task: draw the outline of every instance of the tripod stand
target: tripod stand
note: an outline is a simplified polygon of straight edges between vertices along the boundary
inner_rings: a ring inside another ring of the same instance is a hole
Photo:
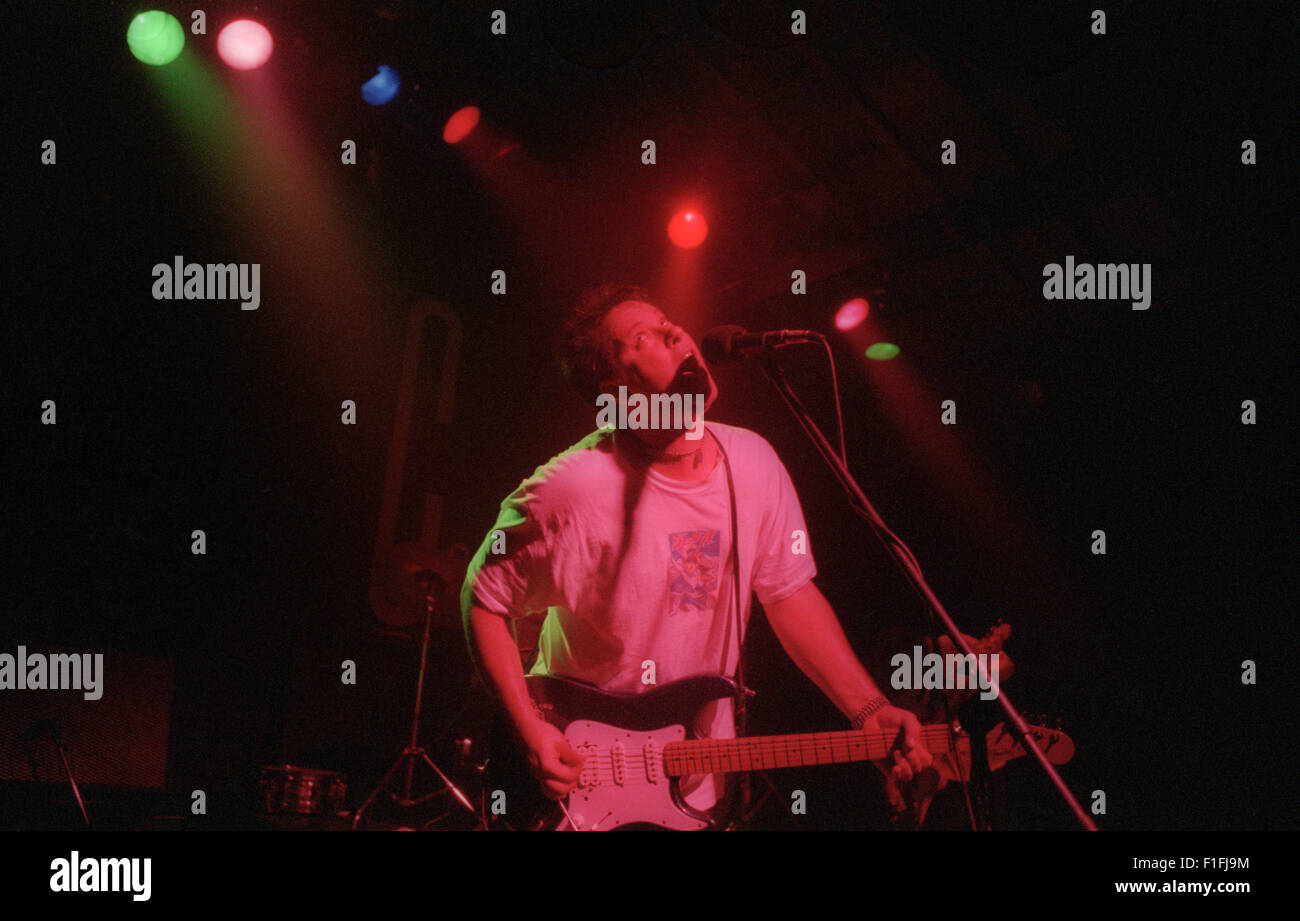
[[[466,796],[447,776],[429,756],[419,742],[419,728],[432,620],[438,597],[446,590],[446,582],[431,570],[422,570],[414,576],[421,581],[425,594],[425,616],[416,694],[409,742],[395,762],[353,816],[352,829],[358,829],[363,818],[381,792],[386,792],[400,807],[407,808],[421,804],[439,796],[449,794],[466,810],[474,815],[480,827],[487,828],[482,818]],[[420,762],[426,765],[438,776],[443,788],[416,798],[412,797],[415,768]],[[390,784],[399,771],[404,771],[404,778],[399,794],[390,789]]]
[[[48,733],[57,748],[63,767],[82,817],[87,828],[94,828],[87,811],[81,792],[73,774],[61,737],[56,719],[48,718],[36,723],[17,738],[24,745],[31,765],[33,780],[39,780],[36,762],[29,746],[31,742]]]

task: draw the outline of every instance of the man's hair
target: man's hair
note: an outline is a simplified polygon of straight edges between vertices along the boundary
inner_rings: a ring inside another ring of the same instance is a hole
[[[584,292],[563,324],[555,343],[555,351],[562,373],[582,398],[594,404],[600,393],[601,382],[617,375],[607,334],[602,327],[605,317],[621,303],[633,300],[653,303],[650,294],[640,286],[613,283],[605,283]]]

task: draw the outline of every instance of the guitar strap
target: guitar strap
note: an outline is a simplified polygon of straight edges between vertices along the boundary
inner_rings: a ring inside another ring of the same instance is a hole
[[[717,447],[725,469],[730,502],[731,555],[733,562],[733,610],[738,654],[736,676],[735,712],[734,717],[738,736],[743,737],[747,734],[747,713],[743,663],[744,655],[743,638],[743,599],[740,574],[740,559],[738,538],[737,507],[733,473],[726,452],[717,436],[705,426]]]

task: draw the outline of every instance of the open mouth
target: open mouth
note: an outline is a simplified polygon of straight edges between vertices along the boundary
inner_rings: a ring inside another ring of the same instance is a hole
[[[669,391],[685,394],[703,393],[707,392],[707,374],[694,352],[690,352],[683,360],[679,366],[669,387]]]

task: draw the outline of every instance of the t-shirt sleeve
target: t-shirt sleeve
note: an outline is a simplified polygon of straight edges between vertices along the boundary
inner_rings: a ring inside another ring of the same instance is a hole
[[[768,488],[759,530],[753,589],[760,603],[764,605],[783,600],[793,594],[816,576],[817,572],[799,499],[787,470],[772,448],[764,443],[766,450],[761,452],[769,467],[766,476]]]
[[[495,613],[518,617],[545,610],[555,602],[551,563],[552,555],[547,545],[553,529],[548,526],[545,501],[538,480],[527,480],[503,501],[498,519],[469,564],[462,592],[462,608],[467,612],[471,602]]]

